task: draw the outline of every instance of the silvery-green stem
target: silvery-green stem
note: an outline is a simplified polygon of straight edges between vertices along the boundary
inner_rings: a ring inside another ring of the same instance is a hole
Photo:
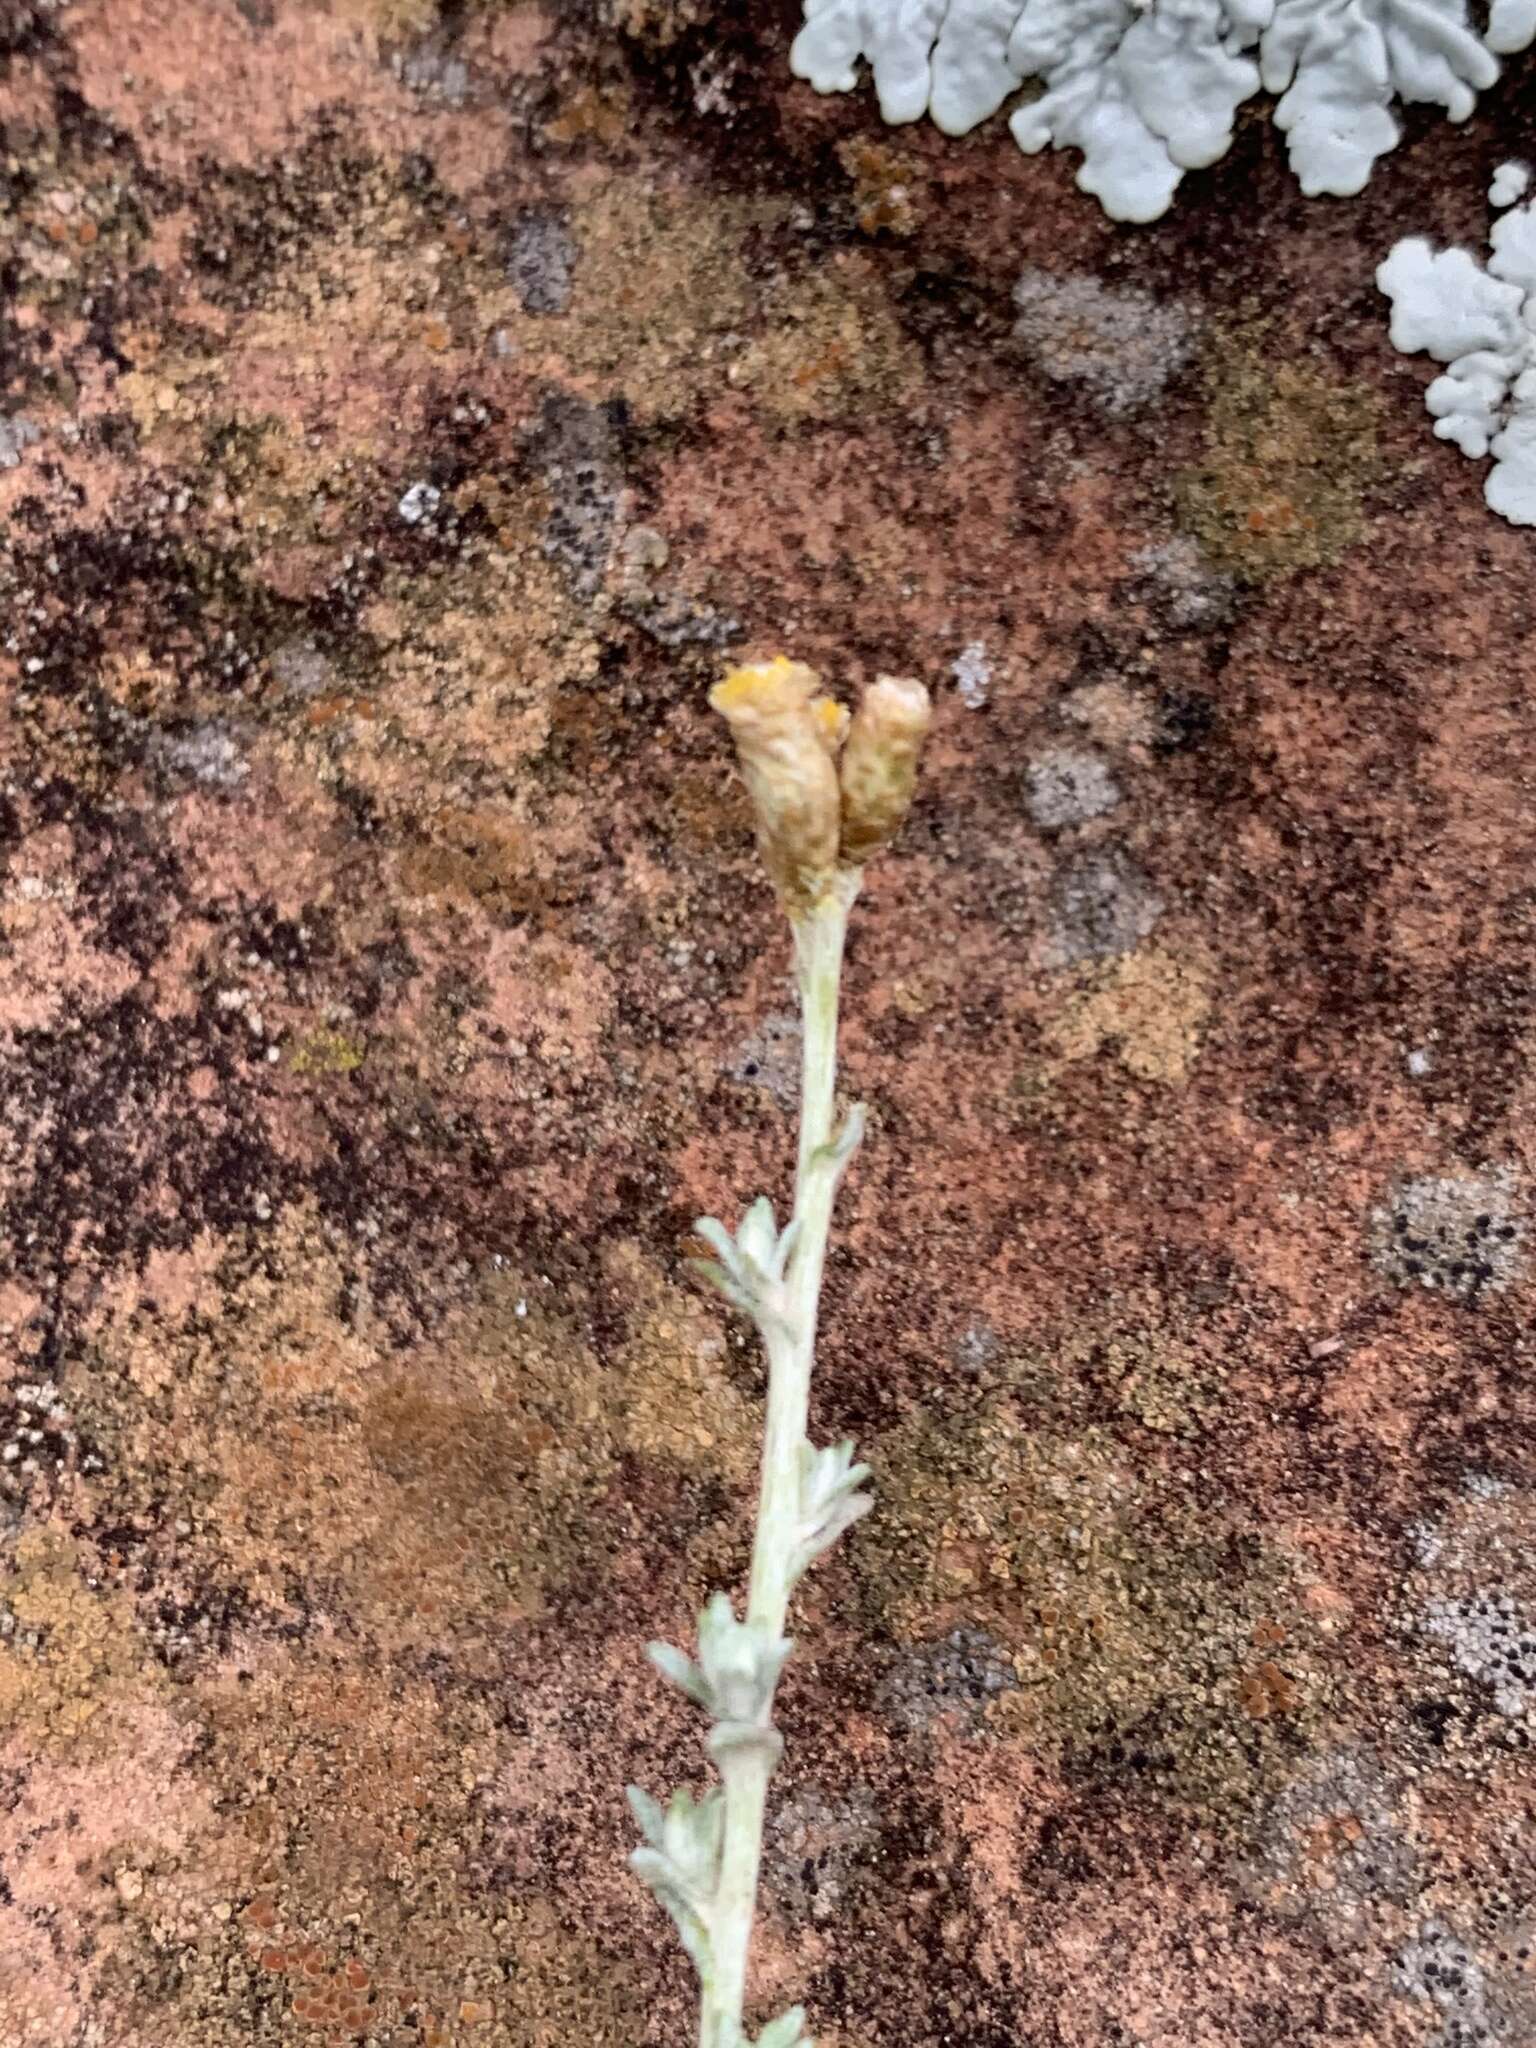
[[[700,2048],[741,2048],[746,1972],[756,1900],[767,1790],[777,1756],[766,1744],[719,1759],[724,1791],[725,1811],[720,1869],[715,1899],[711,1972],[701,1986]]]
[[[795,1573],[801,1509],[801,1478],[822,1275],[837,1178],[824,1155],[832,1140],[840,977],[848,915],[857,894],[860,876],[856,871],[840,873],[835,887],[793,923],[803,1030],[801,1115],[794,1211],[799,1231],[786,1278],[787,1307],[781,1332],[768,1338],[768,1402],[746,1620],[772,1638],[782,1637]],[[712,1981],[704,1987],[700,2048],[739,2048],[747,1964],[759,1872],[767,1786],[777,1758],[777,1738],[724,1751],[718,1758],[724,1786],[725,1815],[713,1945]]]
[[[769,1386],[759,1505],[747,1615],[776,1636],[782,1634],[792,1577],[793,1532],[800,1506],[800,1448],[806,1437],[821,1283],[836,1180],[819,1158],[831,1144],[836,1074],[839,988],[848,915],[860,884],[857,870],[837,877],[837,885],[794,923],[803,1034],[801,1111],[794,1211],[800,1229],[788,1271],[785,1339],[769,1345]]]

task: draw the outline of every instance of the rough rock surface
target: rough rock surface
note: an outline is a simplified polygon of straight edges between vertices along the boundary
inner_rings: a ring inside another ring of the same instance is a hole
[[[785,1029],[787,950],[704,694],[724,647],[792,650],[846,685],[885,669],[929,677],[942,701],[917,815],[860,906],[849,968],[846,1078],[873,1110],[831,1263],[816,1424],[870,1456],[880,1499],[800,1602],[754,1995],[765,2014],[801,1994],[828,2048],[1520,2048],[1536,2035],[1536,1590],[1531,1208],[1536,1192],[1532,539],[1489,517],[1469,466],[1421,434],[1421,368],[1392,353],[1371,267],[1403,232],[1477,242],[1487,173],[1531,139],[1522,65],[1459,131],[1426,121],[1350,204],[1302,203],[1263,120],[1151,230],[1110,227],[1059,156],[1026,161],[1000,136],[870,135],[864,99],[820,100],[787,76],[790,5],[517,5],[498,0],[5,0],[0,10],[5,246],[0,549],[0,2038],[7,2048],[568,2048],[689,2038],[687,1965],[627,1870],[622,1784],[700,1778],[699,1730],[640,1656],[742,1567],[763,1373],[751,1345],[680,1277],[690,1220],[784,1188],[793,1082],[742,1051]],[[1182,345],[1149,392],[1143,335],[1094,329],[1091,379],[1065,377],[1017,332],[1020,275],[1165,308]],[[1087,757],[1118,799],[1031,815],[1031,762]]]

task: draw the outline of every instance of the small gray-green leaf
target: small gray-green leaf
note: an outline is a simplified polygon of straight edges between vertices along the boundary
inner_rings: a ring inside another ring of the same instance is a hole
[[[755,1312],[756,1304],[753,1298],[731,1275],[723,1265],[711,1260],[691,1258],[686,1262],[692,1271],[716,1290],[734,1307],[751,1316]]]
[[[626,1790],[628,1801],[637,1824],[651,1848],[660,1851],[664,1842],[665,1814],[659,1803],[641,1787],[632,1784]]]
[[[815,2048],[804,2031],[805,2017],[803,2008],[796,2006],[769,2023],[759,2035],[756,2048]]]
[[[647,1644],[646,1655],[660,1674],[706,1709],[710,1707],[710,1693],[702,1674],[692,1660],[674,1646],[658,1641]]]
[[[763,1269],[770,1265],[778,1236],[772,1203],[767,1196],[759,1196],[746,1211],[738,1231],[736,1242],[740,1253]]]

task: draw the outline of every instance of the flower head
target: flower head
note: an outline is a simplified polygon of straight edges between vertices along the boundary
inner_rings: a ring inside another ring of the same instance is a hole
[[[711,692],[710,703],[731,725],[741,769],[753,802],[760,850],[774,884],[792,914],[814,902],[833,881],[838,857],[840,797],[834,760],[837,708],[816,697],[819,679],[812,669],[781,656],[770,661],[735,669]]]
[[[881,677],[867,690],[854,716],[834,699],[817,694],[819,678],[812,669],[783,657],[733,670],[710,694],[710,702],[731,724],[741,769],[753,800],[760,849],[775,886],[794,919],[824,896],[840,874],[857,884],[857,869],[896,834],[910,804],[919,752],[932,714],[928,692],[916,680]]]
[[[846,865],[858,867],[895,836],[911,803],[919,753],[932,717],[928,690],[917,680],[881,676],[865,693],[850,727],[841,758],[842,815],[839,856]]]

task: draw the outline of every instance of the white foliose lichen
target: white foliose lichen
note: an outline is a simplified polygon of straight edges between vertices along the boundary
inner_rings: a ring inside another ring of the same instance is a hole
[[[1494,173],[1488,192],[1488,201],[1491,207],[1498,209],[1511,205],[1525,196],[1531,182],[1531,166],[1517,160],[1512,160],[1499,166]]]
[[[904,123],[928,113],[945,133],[963,134],[991,115],[1029,78],[1044,88],[1013,111],[1010,128],[1023,151],[1072,146],[1084,155],[1077,180],[1116,219],[1147,222],[1166,211],[1184,171],[1216,163],[1230,146],[1237,108],[1261,88],[1281,96],[1275,114],[1305,193],[1348,195],[1363,189],[1376,160],[1399,140],[1394,102],[1439,104],[1453,121],[1465,120],[1499,72],[1498,56],[1524,49],[1536,36],[1536,0],[1495,0],[1480,34],[1465,0],[805,0],[806,19],[791,52],[792,69],[821,92],[852,90],[861,58],[869,63],[885,120]]]
[[[1493,457],[1483,488],[1488,506],[1516,525],[1536,525],[1536,199],[1505,212],[1492,226],[1486,268],[1465,248],[1436,249],[1423,237],[1400,240],[1375,272],[1378,288],[1393,301],[1389,337],[1402,353],[1426,352],[1449,368],[1429,385],[1424,398],[1438,437],[1452,442],[1471,458]],[[1505,165],[1495,177],[1493,191],[1510,190],[1517,180],[1504,174],[1524,167]]]

